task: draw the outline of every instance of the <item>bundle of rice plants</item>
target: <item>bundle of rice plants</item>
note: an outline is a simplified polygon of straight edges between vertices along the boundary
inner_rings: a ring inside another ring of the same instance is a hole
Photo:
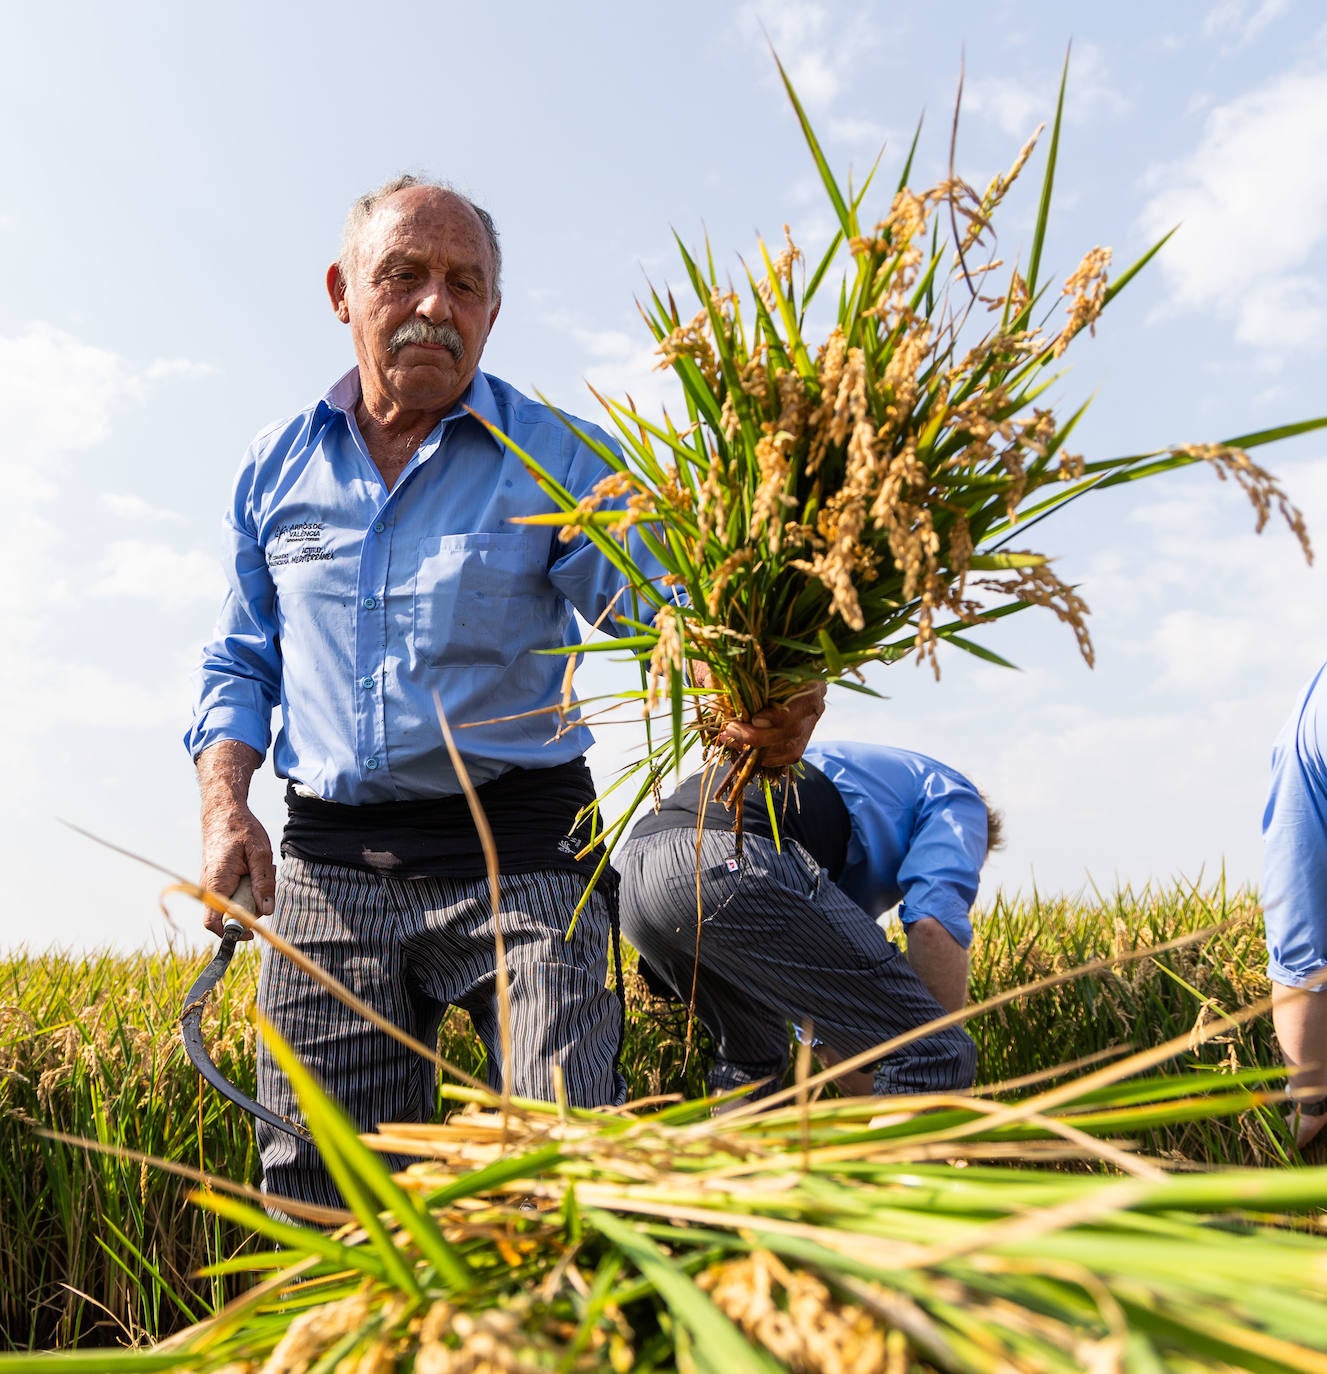
[[[1085,404],[1059,418],[1046,400],[1066,354],[1162,246],[1163,239],[1112,281],[1109,249],[1093,247],[1058,289],[1043,276],[1043,256],[1065,98],[1062,81],[1031,243],[1015,260],[999,257],[994,231],[1002,202],[1033,154],[1035,136],[981,193],[953,173],[921,191],[910,185],[916,138],[886,209],[872,219],[863,210],[875,173],[859,191],[836,180],[786,73],[783,79],[838,228],[827,248],[810,263],[789,236],[778,252],[759,244],[760,264],[738,289],[720,273],[711,250],[694,255],[677,239],[692,305],[655,290],[641,311],[684,400],[686,420],[643,415],[631,402],[601,397],[622,452],[582,434],[612,471],[589,499],[578,501],[525,454],[524,461],[557,508],[528,520],[586,534],[617,564],[633,588],[635,607],[619,607],[633,633],[590,648],[631,650],[645,668],[641,691],[620,694],[654,707],[671,696],[672,731],[641,762],[651,772],[640,797],[694,744],[734,765],[719,792],[736,801],[760,765],[753,752],[730,751],[718,737],[725,726],[825,681],[865,689],[861,668],[914,656],[936,665],[942,641],[996,662],[1005,661],[970,631],[1028,607],[1042,607],[1070,627],[1088,664],[1093,654],[1082,597],[1035,548],[1014,545],[1041,520],[1083,496],[1202,461],[1240,485],[1255,507],[1258,529],[1278,510],[1309,555],[1305,524],[1276,481],[1247,450],[1322,426],[1321,418],[1209,443],[1088,461],[1069,449]]]

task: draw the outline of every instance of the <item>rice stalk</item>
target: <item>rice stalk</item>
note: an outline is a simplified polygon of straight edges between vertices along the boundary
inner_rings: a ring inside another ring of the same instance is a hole
[[[875,173],[859,191],[836,180],[787,75],[779,68],[837,227],[829,245],[808,256],[785,229],[782,248],[761,243],[735,284],[719,271],[710,245],[695,253],[676,240],[690,302],[654,288],[641,309],[660,361],[678,382],[686,416],[646,416],[633,403],[600,396],[621,451],[574,428],[611,469],[589,498],[573,498],[527,453],[520,456],[555,508],[526,520],[590,539],[632,588],[620,638],[586,645],[590,652],[624,650],[640,664],[644,686],[617,695],[650,713],[667,703],[669,730],[634,766],[645,778],[637,805],[693,745],[732,767],[719,792],[736,804],[760,760],[725,746],[721,730],[826,681],[867,691],[862,669],[912,658],[938,668],[941,642],[1003,664],[987,643],[990,627],[1011,613],[1037,606],[1066,624],[1089,666],[1094,656],[1083,595],[1040,551],[1019,544],[1041,520],[1094,492],[1201,463],[1238,485],[1253,505],[1259,531],[1278,513],[1310,558],[1303,517],[1249,450],[1327,425],[1327,416],[1232,438],[1089,461],[1070,449],[1085,406],[1052,407],[1067,352],[1095,331],[1109,305],[1163,247],[1164,239],[1113,278],[1110,249],[1090,246],[1059,287],[1042,274],[1066,89],[1063,81],[1043,167],[1036,227],[1027,250],[1011,254],[996,241],[1002,201],[1032,163],[1036,134],[981,194],[952,170],[935,186],[911,185],[912,153],[880,208],[865,211]],[[610,849],[621,823],[602,836]]]

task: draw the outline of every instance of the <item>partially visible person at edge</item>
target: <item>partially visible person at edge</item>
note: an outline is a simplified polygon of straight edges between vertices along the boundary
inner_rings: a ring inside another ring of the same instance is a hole
[[[622,929],[646,964],[645,976],[685,1003],[694,996],[696,1013],[717,1044],[707,1086],[717,1094],[756,1084],[743,1100],[756,1100],[778,1090],[789,1058],[789,1030],[808,1026],[822,1064],[834,1065],[961,1008],[966,1003],[971,933],[969,914],[988,852],[1000,843],[999,821],[975,786],[952,768],[920,754],[873,744],[838,740],[810,743],[803,756],[804,775],[789,794],[776,793],[777,845],[762,796],[753,788],[746,797],[744,835],[738,852],[729,812],[710,798],[717,779],[694,773],[656,812],[639,820],[618,852]],[[961,1026],[934,1031],[839,1081],[852,1094],[912,1094],[966,1090],[975,1079],[976,1047]],[[906,958],[876,922],[899,901]]]
[[[228,593],[202,663],[188,747],[196,762],[202,797],[202,883],[225,896],[248,874],[258,907],[277,931],[392,1021],[430,1045],[449,1005],[465,1008],[486,1048],[491,1082],[500,1083],[493,931],[482,850],[438,723],[437,695],[497,839],[510,989],[513,1094],[552,1100],[556,1065],[573,1106],[622,1102],[618,1013],[605,983],[612,896],[605,885],[593,895],[569,942],[564,937],[589,870],[569,832],[594,788],[583,757],[591,734],[574,721],[553,739],[559,694],[565,659],[534,651],[577,642],[573,609],[593,624],[622,590],[618,574],[584,536],[561,543],[555,529],[509,523],[553,506],[483,420],[510,437],[578,498],[588,496],[608,470],[554,413],[478,367],[500,305],[500,246],[491,216],[445,185],[402,176],[355,202],[326,285],[336,316],[351,329],[356,365],[314,405],[260,433],[245,456],[226,518]],[[258,993],[260,1010],[361,1126],[431,1118],[436,1094],[434,1067],[372,1027],[265,946]],[[342,1201],[313,1148],[261,1124],[257,1129],[267,1193],[333,1207]],[[771,765],[796,759],[823,705],[823,692],[730,729],[731,742],[758,746]],[[269,747],[272,710],[281,705],[273,765],[289,784],[279,880],[269,839],[247,803],[250,780]],[[288,1082],[260,1046],[258,1098],[280,1115],[299,1117]]]
[[[1264,851],[1260,885],[1273,1001],[1273,1023],[1289,1075],[1287,1087],[1293,1103],[1288,1122],[1301,1150],[1317,1138],[1327,1124],[1327,688],[1325,663],[1313,675],[1278,735],[1273,748],[1270,791],[1263,817]]]

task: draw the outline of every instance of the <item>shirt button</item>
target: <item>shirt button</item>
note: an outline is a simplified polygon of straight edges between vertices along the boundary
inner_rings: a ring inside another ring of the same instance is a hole
[[[364,676],[361,680],[361,686],[366,689],[370,689],[374,686],[375,680],[373,676]]]
[[[386,527],[384,521],[378,521],[372,526],[375,533],[382,533]]]
[[[363,606],[367,609],[373,609],[377,604],[376,598],[372,596],[369,596],[363,599]]]
[[[365,760],[365,768],[368,770],[375,770],[378,766],[378,760],[375,758],[369,758]]]

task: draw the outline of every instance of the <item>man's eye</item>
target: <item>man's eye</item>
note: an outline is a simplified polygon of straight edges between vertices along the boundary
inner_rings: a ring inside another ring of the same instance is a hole
[[[459,280],[453,283],[452,289],[463,294],[475,294],[477,290],[477,284],[468,280]]]

